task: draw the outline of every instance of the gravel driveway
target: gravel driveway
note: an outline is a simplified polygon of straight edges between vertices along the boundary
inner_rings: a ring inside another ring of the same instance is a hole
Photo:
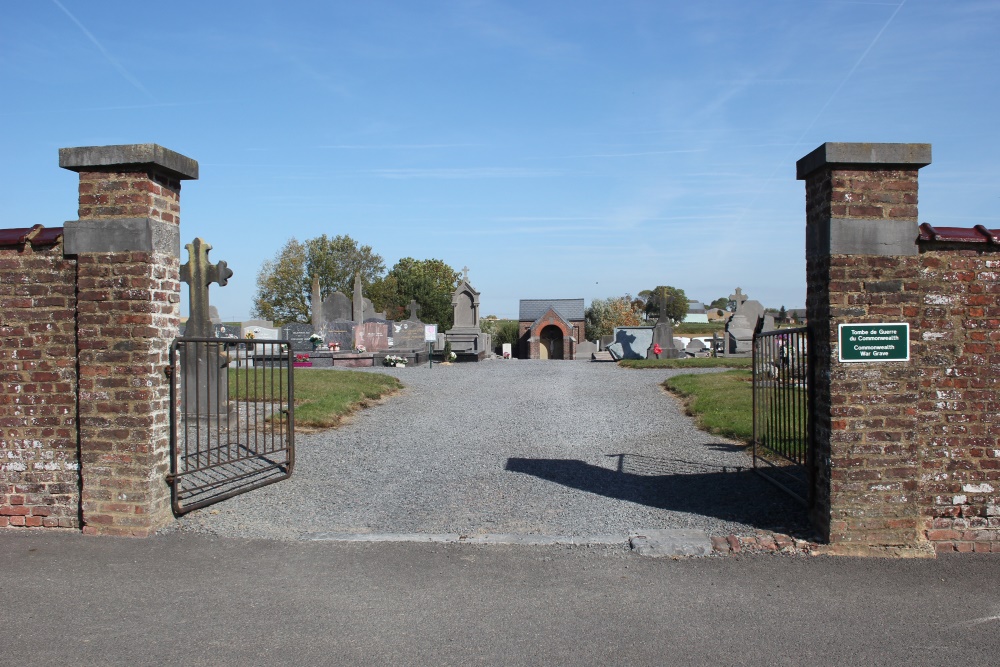
[[[371,370],[398,375],[407,388],[381,405],[359,412],[348,425],[318,433],[296,434],[296,469],[291,479],[183,516],[178,528],[227,536],[309,539],[328,534],[456,533],[461,535],[608,536],[621,537],[651,529],[692,527],[715,535],[751,533],[758,529],[796,533],[805,530],[805,518],[799,506],[750,471],[750,458],[730,443],[696,429],[677,401],[660,389],[661,382],[678,371],[622,369],[611,363],[488,360],[481,363]]]

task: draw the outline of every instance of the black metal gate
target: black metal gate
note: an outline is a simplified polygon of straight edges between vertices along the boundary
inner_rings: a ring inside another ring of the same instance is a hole
[[[287,341],[265,341],[207,338],[176,339],[170,349],[171,405],[171,470],[167,479],[172,489],[172,502],[175,513],[181,514],[287,478],[291,475],[294,464],[294,418],[292,356]]]
[[[813,454],[810,420],[812,397],[810,374],[808,329],[804,327],[753,334],[753,460],[754,470],[808,506],[812,497],[811,473]]]

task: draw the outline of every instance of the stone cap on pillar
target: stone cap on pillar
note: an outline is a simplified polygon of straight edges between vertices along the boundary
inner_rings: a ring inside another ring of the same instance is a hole
[[[139,144],[59,148],[59,167],[78,172],[93,171],[109,171],[113,168],[132,169],[151,166],[168,173],[178,180],[196,180],[199,176],[199,166],[197,161],[156,144]]]
[[[812,173],[824,167],[870,166],[877,166],[887,169],[899,168],[906,169],[917,169],[931,164],[931,143],[914,143],[826,142],[796,162],[796,180],[803,180]]]

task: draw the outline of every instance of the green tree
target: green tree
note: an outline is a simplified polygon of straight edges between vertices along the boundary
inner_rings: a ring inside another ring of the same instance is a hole
[[[408,257],[399,260],[385,276],[374,283],[369,291],[369,296],[377,310],[384,310],[390,319],[399,319],[408,317],[407,307],[412,299],[420,306],[419,317],[423,322],[437,324],[440,332],[452,328],[454,315],[451,299],[459,278],[460,274],[440,259],[417,260]]]
[[[727,310],[729,306],[730,300],[726,297],[721,297],[711,302],[710,307],[714,309]]]
[[[783,304],[778,312],[777,319],[778,323],[785,323],[788,317],[787,312]]]
[[[282,247],[274,258],[263,263],[257,275],[257,292],[253,299],[252,314],[256,317],[280,323],[298,321],[305,322],[309,320],[309,306],[303,286],[307,255],[306,246],[293,237]]]
[[[613,297],[606,299],[593,299],[590,306],[585,312],[585,335],[587,339],[592,341],[604,336],[612,335],[616,326],[636,326],[642,324],[642,310],[636,307],[631,296],[627,294],[620,297]]]
[[[309,322],[311,318],[310,306],[313,276],[319,277],[321,296],[325,298],[337,290],[351,296],[355,272],[360,272],[363,285],[371,285],[385,270],[382,258],[369,246],[361,246],[347,235],[329,238],[325,234],[301,243],[294,238],[290,239],[274,258],[263,263],[257,275],[257,291],[253,303],[252,314],[279,324],[291,322]]]
[[[675,325],[683,321],[688,312],[688,300],[683,290],[669,286],[657,286],[651,293],[647,304],[646,311],[650,316],[665,317]]]
[[[307,294],[311,294],[312,276],[319,276],[321,293],[324,299],[338,290],[349,297],[353,294],[355,273],[360,273],[362,285],[366,287],[374,283],[386,270],[382,257],[374,252],[371,246],[361,245],[349,236],[341,235],[331,238],[324,235],[306,241],[307,253],[305,280],[305,289]]]

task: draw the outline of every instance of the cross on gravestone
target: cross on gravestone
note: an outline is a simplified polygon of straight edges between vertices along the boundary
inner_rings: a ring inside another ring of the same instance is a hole
[[[418,315],[420,308],[418,303],[413,298],[408,306],[409,314],[409,320],[414,321],[418,321]]]
[[[185,246],[189,254],[189,261],[180,267],[180,280],[189,285],[189,317],[184,334],[184,338],[212,337],[213,331],[212,324],[209,314],[209,285],[214,282],[224,287],[233,273],[227,266],[225,260],[213,265],[209,263],[208,254],[212,247],[201,238],[197,238]]]
[[[742,293],[741,288],[737,287],[734,294],[729,295],[729,300],[735,302],[737,310],[748,298],[748,296]]]
[[[463,281],[466,282],[468,281],[468,277],[469,269],[466,265],[462,270],[463,274]]]

